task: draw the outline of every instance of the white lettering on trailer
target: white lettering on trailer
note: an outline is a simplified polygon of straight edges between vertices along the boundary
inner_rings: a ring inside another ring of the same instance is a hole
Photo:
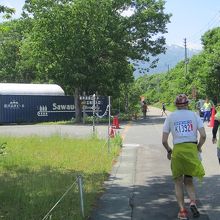
[[[21,104],[17,101],[13,100],[13,101],[8,102],[10,103],[5,103],[4,106],[4,108],[9,109],[17,109],[24,108],[24,104]]]
[[[59,110],[58,111],[66,110],[71,111],[69,110],[74,110],[75,108],[75,106],[73,105],[58,105],[57,103],[53,103],[53,111]]]

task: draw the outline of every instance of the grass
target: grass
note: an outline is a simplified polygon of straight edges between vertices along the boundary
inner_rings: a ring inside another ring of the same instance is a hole
[[[52,219],[62,220],[61,219],[69,220],[67,219],[81,220],[79,196],[78,188],[76,183],[76,179],[79,174],[82,175],[84,184],[85,210],[86,217],[88,217],[95,203],[97,197],[102,191],[103,183],[112,167],[113,159],[118,155],[120,148],[120,139],[118,136],[111,144],[111,149],[109,153],[105,141],[96,138],[80,139],[72,139],[67,137],[53,136],[48,138],[44,137],[32,136],[34,137],[22,137],[0,137],[0,143],[8,142],[6,147],[0,157],[0,196],[1,200],[0,211],[0,219],[13,220],[41,220],[45,215],[53,206],[68,188],[74,183],[74,186],[52,213]]]

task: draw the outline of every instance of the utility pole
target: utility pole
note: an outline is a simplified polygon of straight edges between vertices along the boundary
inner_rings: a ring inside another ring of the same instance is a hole
[[[184,42],[185,54],[185,79],[188,71],[187,68],[188,61],[187,54],[187,47],[186,38],[184,38]]]
[[[169,67],[169,63],[167,66],[167,72],[169,75],[170,68]]]

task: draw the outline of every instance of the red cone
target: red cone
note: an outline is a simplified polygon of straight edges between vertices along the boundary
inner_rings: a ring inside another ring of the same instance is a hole
[[[114,116],[112,126],[117,129],[119,129],[120,128],[119,123],[118,116]]]
[[[211,127],[215,126],[214,125],[215,113],[215,109],[216,108],[212,107],[211,118],[210,122],[208,126]]]
[[[115,132],[113,128],[114,127],[111,127],[110,134],[109,134],[111,138],[114,138],[115,136]]]

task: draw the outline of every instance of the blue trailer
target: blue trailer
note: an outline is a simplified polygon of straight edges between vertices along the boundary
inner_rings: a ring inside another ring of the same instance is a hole
[[[41,122],[56,121],[69,120],[75,117],[74,97],[68,96],[46,96],[40,95],[42,96],[32,95],[0,95],[0,123],[4,124],[7,123],[22,123]]]
[[[4,83],[0,83],[0,124],[19,123],[34,123],[39,122],[62,121],[66,121],[70,120],[75,117],[75,113],[74,96],[65,96],[64,92],[60,86],[53,84],[22,84]],[[96,97],[95,103],[96,111],[98,114],[102,115],[106,110],[108,102],[107,97]],[[92,96],[80,97],[81,102],[84,106],[86,115],[91,116],[93,115],[93,103]]]

